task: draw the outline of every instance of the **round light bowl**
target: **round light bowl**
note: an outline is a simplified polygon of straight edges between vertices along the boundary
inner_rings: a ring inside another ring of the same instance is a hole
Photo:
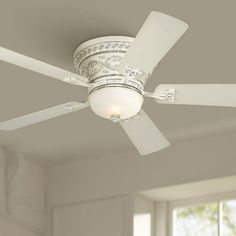
[[[94,91],[89,95],[88,99],[91,108],[95,114],[104,118],[108,119],[112,119],[112,117],[118,117],[121,119],[127,119],[137,114],[140,110],[142,106],[143,102],[143,96],[139,93],[131,89],[122,87],[106,87]]]

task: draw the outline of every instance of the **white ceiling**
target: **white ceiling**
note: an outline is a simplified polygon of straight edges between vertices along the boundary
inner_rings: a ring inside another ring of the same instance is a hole
[[[74,71],[72,60],[73,51],[81,42],[94,37],[109,35],[121,35],[134,36],[151,10],[156,10],[170,14],[182,19],[189,24],[190,29],[159,65],[147,85],[147,90],[153,90],[160,83],[236,83],[235,54],[236,31],[235,27],[236,17],[236,0],[223,1],[219,0],[197,1],[181,0],[177,1],[165,0],[146,0],[138,1],[132,0],[120,1],[102,0],[98,1],[88,0],[77,1],[71,0],[32,1],[28,0],[15,1],[9,0],[1,3],[0,14],[0,45],[2,46],[69,70]],[[9,151],[21,152],[29,156],[37,157],[42,159],[70,157],[87,158],[128,152],[132,155],[138,155],[135,149],[120,127],[95,115],[88,109],[79,112],[54,119],[12,132],[0,132],[0,145],[6,146]],[[87,92],[85,88],[69,85],[41,75],[0,62],[0,117],[2,121],[65,102],[85,100]],[[236,130],[236,109],[232,108],[199,107],[158,105],[152,100],[146,99],[144,108],[158,126],[172,143],[180,140],[210,135],[221,132]]]

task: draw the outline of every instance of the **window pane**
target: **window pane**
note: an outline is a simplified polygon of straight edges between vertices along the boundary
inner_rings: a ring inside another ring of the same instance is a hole
[[[151,214],[147,214],[149,213],[145,214],[140,214],[134,215],[134,230],[133,235],[136,236],[151,236]]]
[[[223,211],[222,213],[223,219],[222,232],[222,236],[235,236],[236,234],[236,200],[232,200],[234,201],[226,201],[222,202],[222,207]]]
[[[211,204],[207,204],[190,207],[180,208],[175,210],[174,213],[174,236],[217,236],[218,226],[218,204],[216,203],[209,203]]]

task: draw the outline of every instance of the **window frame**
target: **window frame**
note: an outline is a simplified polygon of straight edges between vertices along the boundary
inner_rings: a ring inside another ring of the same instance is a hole
[[[232,191],[230,192],[220,193],[197,197],[179,200],[168,202],[168,219],[167,224],[168,232],[168,236],[174,236],[174,224],[174,215],[173,213],[175,209],[185,207],[189,207],[197,205],[210,203],[215,202],[217,202],[220,210],[221,206],[221,202],[224,201],[236,200],[236,191]],[[219,209],[218,213],[219,214],[218,221],[218,236],[220,236],[221,228],[221,212]]]

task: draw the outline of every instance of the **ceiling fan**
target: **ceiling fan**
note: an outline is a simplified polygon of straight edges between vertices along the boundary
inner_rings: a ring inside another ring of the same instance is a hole
[[[120,123],[123,128],[141,155],[148,154],[162,149],[169,146],[169,142],[155,125],[145,112],[141,109],[144,97],[149,97],[154,98],[156,102],[164,104],[181,104],[198,105],[221,106],[236,106],[236,96],[234,96],[236,89],[236,84],[162,84],[157,87],[154,92],[148,92],[144,91],[144,86],[156,66],[188,28],[187,24],[180,20],[162,13],[152,11],[148,17],[135,38],[119,36],[111,36],[98,38],[87,41],[78,47],[74,53],[73,61],[78,73],[73,73],[48,64],[4,48],[0,46],[0,60],[7,62],[12,64],[71,84],[83,86],[88,88],[88,101],[84,102],[71,102],[53,107],[0,123],[0,130],[14,130],[20,128],[85,108],[89,106],[98,115],[111,121]]]

